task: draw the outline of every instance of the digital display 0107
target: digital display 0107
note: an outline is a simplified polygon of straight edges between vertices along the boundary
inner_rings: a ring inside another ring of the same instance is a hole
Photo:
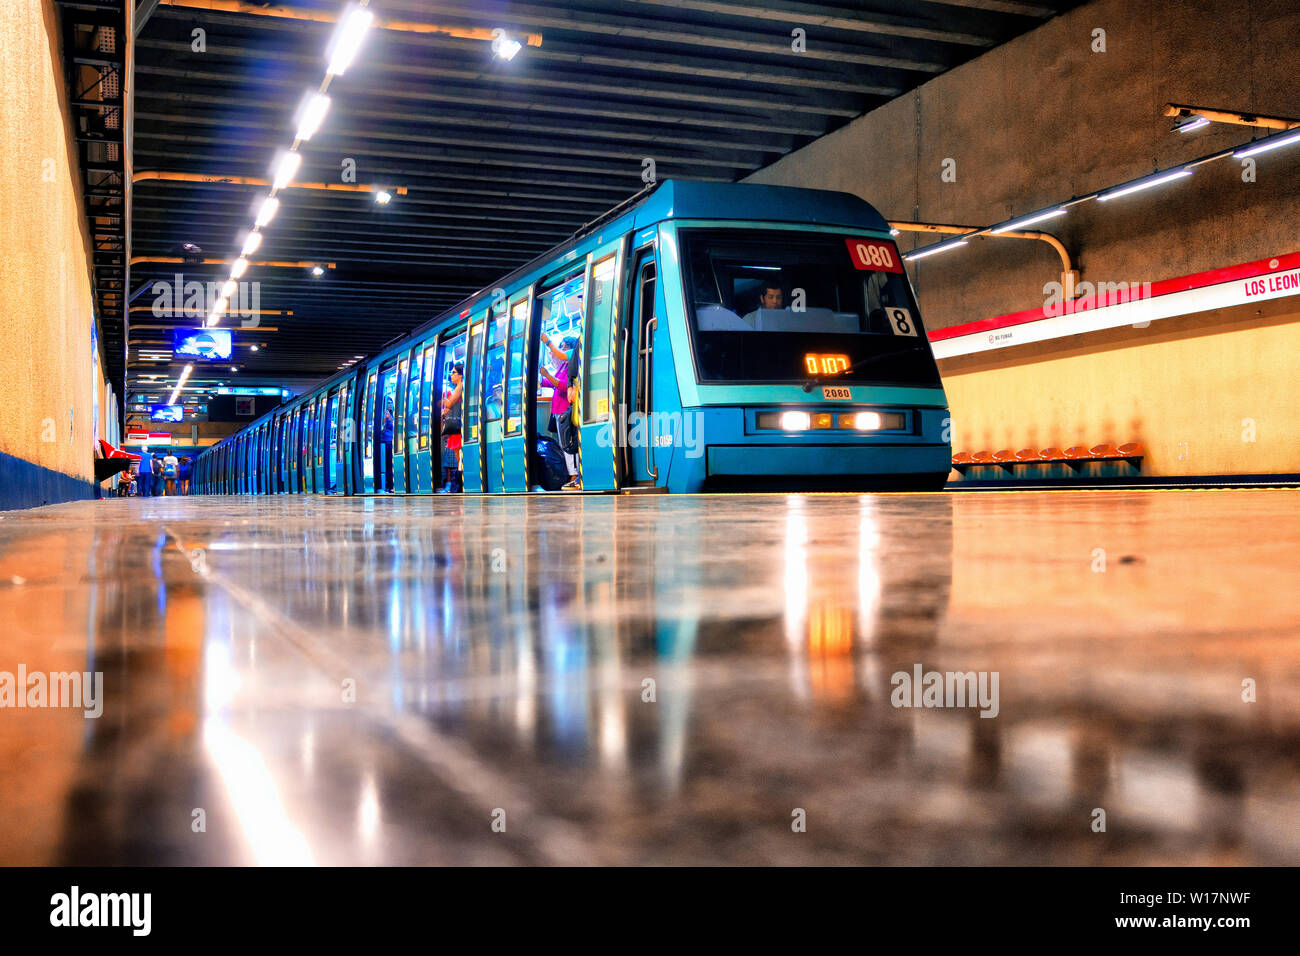
[[[807,353],[804,357],[806,371],[811,374],[818,375],[833,375],[847,370],[850,366],[848,355],[840,354]]]

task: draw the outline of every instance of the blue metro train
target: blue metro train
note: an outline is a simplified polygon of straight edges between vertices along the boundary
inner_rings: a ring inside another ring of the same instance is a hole
[[[573,487],[587,492],[940,488],[951,469],[947,401],[913,293],[886,221],[871,205],[850,194],[788,187],[667,181],[607,214],[569,240],[377,354],[330,378],[202,453],[196,464],[197,491],[221,494],[421,494],[449,488],[473,494],[520,493],[560,486],[551,477],[564,457],[553,440],[552,388],[570,384],[572,428],[564,428]]]

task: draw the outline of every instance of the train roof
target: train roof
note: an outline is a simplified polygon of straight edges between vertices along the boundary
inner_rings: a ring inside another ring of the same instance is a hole
[[[647,196],[636,208],[635,223],[639,226],[670,219],[750,219],[832,225],[888,231],[888,223],[876,209],[860,197],[844,192],[796,187],[743,183],[713,183],[668,179]]]

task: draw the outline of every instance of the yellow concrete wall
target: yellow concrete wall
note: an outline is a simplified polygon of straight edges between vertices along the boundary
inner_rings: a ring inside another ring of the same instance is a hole
[[[1142,473],[1155,476],[1225,474],[1300,473],[1300,417],[1295,413],[1297,384],[1300,380],[1300,307],[1283,299],[1261,308],[1254,306],[1159,321],[1144,329],[1129,328],[943,360],[940,365],[952,412],[954,452],[1141,441],[1148,447]]]
[[[3,0],[0,4],[0,204],[0,430],[0,451],[75,477],[92,476],[92,370],[90,340],[92,313],[89,252],[77,185],[80,176],[70,133],[53,0]]]

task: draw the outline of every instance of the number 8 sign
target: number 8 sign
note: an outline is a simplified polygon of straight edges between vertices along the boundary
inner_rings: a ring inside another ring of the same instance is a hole
[[[867,239],[845,239],[854,266],[859,270],[903,273],[901,259],[895,246],[889,242]]]

